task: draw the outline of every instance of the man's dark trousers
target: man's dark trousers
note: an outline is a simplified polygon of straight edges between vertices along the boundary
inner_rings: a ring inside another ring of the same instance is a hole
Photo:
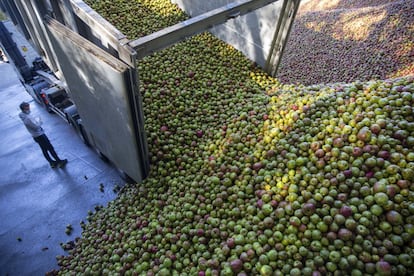
[[[39,145],[43,153],[43,154],[49,163],[51,163],[51,164],[60,160],[58,156],[48,138],[45,134],[44,134],[37,137],[34,137],[34,139]],[[55,160],[54,160],[50,157],[49,153],[50,151],[50,153]]]

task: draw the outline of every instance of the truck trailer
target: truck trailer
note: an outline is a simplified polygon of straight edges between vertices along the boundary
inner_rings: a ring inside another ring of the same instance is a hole
[[[140,59],[157,51],[204,31],[210,31],[238,49],[272,75],[275,75],[292,25],[301,0],[239,0],[232,2],[216,0],[200,5],[190,1],[172,1],[189,14],[190,19],[143,37],[131,40],[102,17],[81,0],[57,0],[27,1],[0,0],[0,7],[9,17],[18,31],[34,49],[34,59],[29,61],[23,56],[14,35],[2,21],[0,25],[0,42],[4,52],[15,68],[23,85],[34,100],[50,112],[55,113],[74,127],[80,138],[116,167],[125,178],[139,183],[149,175],[150,166],[141,97],[137,70]],[[259,24],[266,30],[250,30],[259,27],[254,24],[251,28],[248,23],[250,13],[256,13],[254,19],[263,17]],[[259,36],[248,42],[243,34],[247,31]],[[268,25],[269,17],[272,23]],[[228,29],[225,24],[231,25]]]

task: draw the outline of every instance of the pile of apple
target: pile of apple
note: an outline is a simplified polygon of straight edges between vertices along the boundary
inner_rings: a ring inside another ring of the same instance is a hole
[[[292,29],[277,77],[282,83],[300,83],[308,85],[318,83],[351,82],[356,80],[367,81],[373,78],[380,79],[394,78],[414,74],[414,34],[413,30],[414,14],[414,0],[346,1],[325,1],[312,0],[303,2]]]
[[[145,122],[150,152],[151,173],[143,183],[126,186],[115,200],[89,216],[82,235],[66,256],[58,256],[59,274],[142,275],[360,275],[368,274],[389,275],[409,275],[414,273],[414,76],[407,76],[397,79],[376,80],[325,85],[283,85],[256,67],[238,51],[207,33],[203,33],[146,58],[137,65],[144,104]],[[112,13],[129,21],[113,18],[113,24],[125,32],[136,33],[146,20],[143,11],[140,24],[132,22],[137,16],[128,12],[134,10],[132,3],[147,11],[149,3],[160,5],[157,10],[170,9],[170,18],[185,18],[169,1],[119,1],[90,1],[100,14]]]

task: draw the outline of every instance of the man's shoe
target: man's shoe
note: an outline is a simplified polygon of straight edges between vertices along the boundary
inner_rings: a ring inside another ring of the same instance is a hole
[[[58,166],[58,162],[54,161],[52,162],[50,162],[50,167],[52,168],[56,168]]]
[[[68,162],[68,160],[66,159],[59,161],[57,165],[60,169],[61,168],[65,166]]]

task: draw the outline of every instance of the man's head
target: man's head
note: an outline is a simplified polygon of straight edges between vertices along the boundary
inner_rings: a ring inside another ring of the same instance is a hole
[[[20,108],[23,112],[28,113],[30,112],[30,104],[26,102],[22,102],[19,107],[20,107]]]

